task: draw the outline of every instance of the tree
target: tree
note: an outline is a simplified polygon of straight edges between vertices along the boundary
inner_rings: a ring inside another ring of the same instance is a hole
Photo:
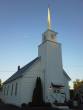
[[[83,80],[76,79],[73,83],[74,91],[74,100],[76,100],[78,104],[81,104],[82,100],[81,101],[83,94]]]
[[[43,93],[41,81],[40,77],[37,77],[36,81],[36,85],[33,92],[32,100],[32,104],[35,105],[41,105],[43,102]]]
[[[75,91],[79,89],[81,86],[82,84],[83,86],[83,80],[76,79],[73,83],[73,86]]]

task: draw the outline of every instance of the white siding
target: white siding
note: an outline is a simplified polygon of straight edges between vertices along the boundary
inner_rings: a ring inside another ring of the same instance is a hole
[[[25,72],[23,77],[22,80],[21,94],[21,103],[26,103],[31,102],[32,98],[33,91],[35,86],[37,76],[38,76],[42,78],[42,76],[40,68],[40,61],[37,62],[30,67],[31,68],[25,71],[27,72]]]
[[[20,96],[21,84],[21,78],[18,79],[4,85],[3,86],[3,101],[6,103],[10,103],[16,105],[20,105],[21,101],[20,98],[21,100]],[[16,82],[18,84],[17,91],[17,95],[15,95],[15,90]],[[7,90],[7,88],[9,85],[9,90]],[[6,88],[5,91],[5,95],[4,92],[4,88]],[[13,92],[12,89],[12,83],[13,85]],[[11,92],[12,90],[12,94],[11,96]]]
[[[22,103],[27,103],[31,101],[32,100],[32,96],[36,81],[37,76],[38,77],[42,77],[41,78],[43,82],[43,78],[42,73],[40,67],[40,61],[35,62],[28,70],[27,70],[22,74],[24,74],[23,77],[17,79],[9,83],[5,84],[4,83],[3,90],[3,100],[5,103],[9,103],[20,106]],[[15,95],[16,82],[18,84],[17,91],[17,95]],[[12,89],[12,84],[13,86],[13,92]],[[9,89],[8,91],[7,87],[9,87]],[[5,91],[4,90],[4,88],[6,88]],[[12,91],[12,96],[11,94]],[[4,93],[5,92],[5,95]]]
[[[69,81],[67,77],[63,74],[64,78],[64,92],[66,95],[67,102],[70,98],[69,87]]]

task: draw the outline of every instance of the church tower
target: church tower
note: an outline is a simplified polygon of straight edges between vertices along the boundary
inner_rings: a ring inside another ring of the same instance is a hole
[[[62,59],[61,44],[57,42],[57,32],[52,31],[51,28],[51,21],[50,10],[48,7],[48,27],[47,31],[42,34],[42,43],[39,45],[38,50],[38,55],[41,59],[41,69],[44,79],[44,93],[45,101],[52,101],[53,99],[51,95],[51,93],[50,89],[52,85],[52,84],[60,86],[64,86],[63,79],[64,81],[63,74]]]

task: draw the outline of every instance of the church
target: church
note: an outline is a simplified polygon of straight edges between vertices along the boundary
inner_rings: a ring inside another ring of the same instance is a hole
[[[40,77],[41,79],[43,90],[43,97],[45,102],[48,102],[53,103],[56,101],[60,103],[64,103],[65,99],[67,102],[70,98],[69,91],[69,81],[71,80],[67,73],[66,72],[63,68],[62,59],[62,55],[61,50],[62,52],[61,45],[62,44],[57,41],[57,32],[55,32],[52,30],[51,29],[50,12],[50,9],[48,7],[48,28],[42,35],[42,41],[40,45],[38,47],[38,56],[30,62],[23,67],[18,66],[18,70],[8,79],[3,83],[3,93],[2,100],[6,103],[10,103],[19,106],[21,106],[22,103],[24,103],[28,104],[32,100],[32,96],[36,81],[37,77]]]

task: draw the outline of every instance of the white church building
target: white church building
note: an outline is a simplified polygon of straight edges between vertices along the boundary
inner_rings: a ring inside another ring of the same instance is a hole
[[[32,101],[33,90],[34,90],[35,85],[37,77],[40,77],[41,79],[42,84],[43,88],[43,97],[45,102],[50,102],[52,103],[56,101],[59,102],[63,103],[66,99],[67,102],[70,98],[69,91],[69,84],[70,78],[63,68],[62,60],[61,45],[62,44],[58,43],[56,37],[57,37],[57,33],[51,30],[50,27],[50,23],[48,22],[49,27],[42,35],[42,41],[40,45],[38,47],[38,56],[32,61],[24,66],[21,69],[19,65],[18,68],[17,72],[12,75],[9,79],[4,82],[3,87],[3,96],[2,98],[4,102],[14,104],[19,106],[23,103],[27,103],[27,104]]]

